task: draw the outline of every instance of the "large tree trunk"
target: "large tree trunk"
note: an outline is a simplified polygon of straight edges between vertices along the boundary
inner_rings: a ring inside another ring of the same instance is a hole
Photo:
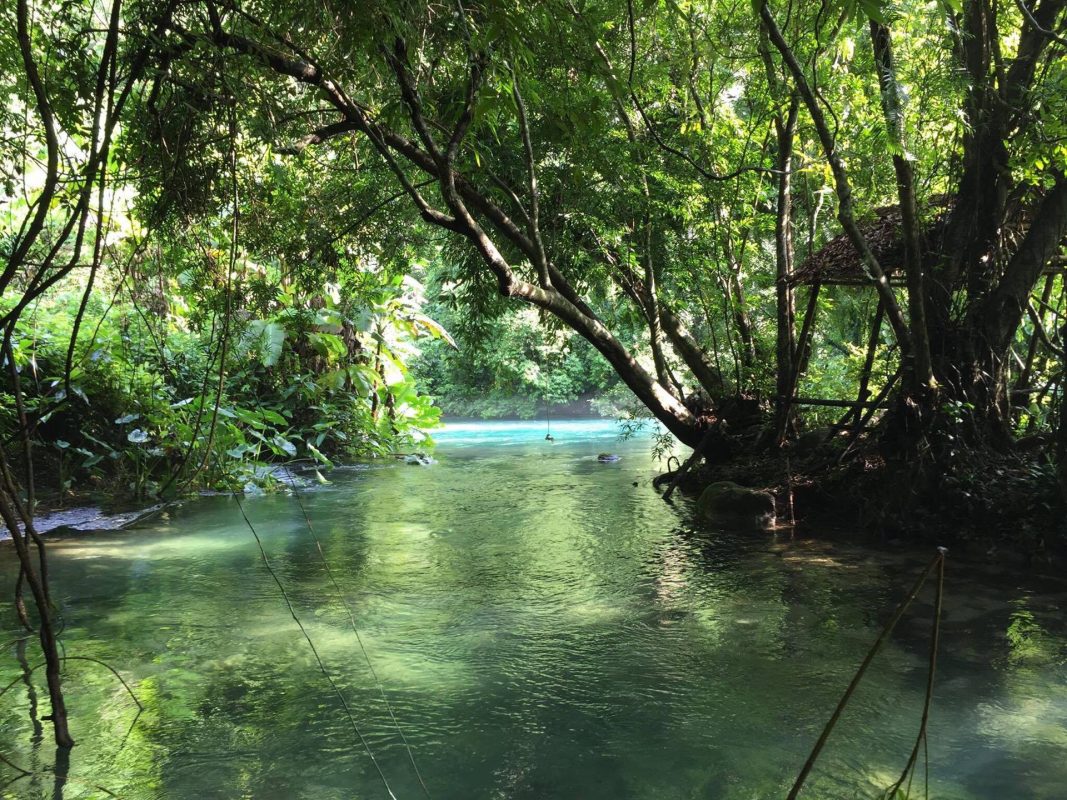
[[[976,440],[1002,448],[1010,442],[1012,421],[1008,367],[1010,351],[1034,292],[1047,266],[1060,250],[1067,235],[1067,180],[1061,174],[1053,187],[1032,212],[1032,222],[1021,243],[1009,260],[999,282],[988,281],[970,302],[962,319],[939,332],[939,345],[934,362],[936,379],[942,388],[943,399],[966,404],[967,431]]]
[[[1005,179],[1008,175],[1008,154],[1004,144],[1004,107],[994,85],[992,65],[994,49],[998,35],[995,16],[987,0],[973,0],[965,5],[960,49],[957,56],[968,76],[970,85],[963,110],[967,118],[963,147],[962,172],[943,240],[943,259],[935,275],[931,306],[939,333],[948,327],[953,298],[958,287],[965,281],[973,311],[979,310],[975,301],[983,295],[991,282],[992,256],[1003,217],[1003,210],[1007,191]]]
[[[969,329],[973,346],[975,371],[971,389],[972,399],[979,411],[1005,427],[1010,423],[1010,404],[1007,369],[1010,348],[1030,302],[1030,298],[1048,264],[1058,253],[1067,235],[1067,178],[1059,174],[1054,186],[1034,212],[1033,221],[1021,244],[1011,259],[1000,282],[980,296],[982,301]]]

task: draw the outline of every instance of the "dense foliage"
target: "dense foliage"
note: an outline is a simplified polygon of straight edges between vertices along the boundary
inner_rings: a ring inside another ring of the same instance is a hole
[[[431,315],[462,331],[459,353],[433,345],[419,366],[428,386],[449,409],[498,413],[509,400],[521,414],[623,384],[678,437],[694,445],[728,396],[752,397],[777,410],[779,438],[801,424],[785,397],[873,395],[900,371],[898,396],[921,411],[901,424],[922,437],[971,409],[979,432],[1042,421],[1059,393],[1038,388],[1055,374],[1055,343],[1029,354],[1033,317],[1024,306],[1063,239],[1063,70],[1059,0],[991,10],[983,3],[842,3],[799,9],[747,4],[574,3],[563,0],[524,9],[494,2],[449,8],[405,3],[360,8],[182,2],[14,7],[8,58],[7,231],[13,248],[4,284],[10,303],[47,295],[47,282],[87,256],[102,280],[117,281],[127,260],[160,285],[182,279],[202,344],[238,358],[249,335],[279,343],[283,327],[309,339],[288,351],[311,372],[377,407],[369,377],[336,371],[354,362],[383,377],[376,343],[358,352],[343,334],[393,276],[414,275],[433,288]],[[811,302],[817,322],[802,342],[804,286],[790,277],[837,233],[833,205],[853,248],[853,271],[871,289],[828,289]],[[286,383],[284,399],[264,376],[243,383],[230,374],[217,382],[239,397],[242,387],[282,414],[286,398],[334,417],[339,409]],[[902,248],[891,259],[864,227],[891,206],[899,207]],[[381,448],[378,422],[349,409],[340,433]],[[306,446],[312,418],[302,409],[292,428],[269,426],[267,443],[291,434]],[[868,329],[878,303],[886,323],[865,369]],[[259,452],[259,444],[233,440],[222,452]],[[74,47],[92,19],[95,47]],[[1011,383],[1025,393],[1022,413],[1012,410]],[[537,312],[505,307],[499,296],[523,300]],[[172,403],[205,394],[177,388]],[[1060,296],[1059,278],[1050,278],[1048,298]],[[808,419],[827,419],[832,412],[816,406]],[[63,214],[62,194],[79,203]]]
[[[420,311],[421,287],[410,277],[360,274],[358,290],[347,280],[307,293],[293,286],[279,288],[269,268],[247,262],[245,279],[230,286],[228,297],[215,296],[194,267],[172,276],[163,273],[105,281],[89,295],[82,322],[87,334],[78,340],[68,374],[65,363],[82,292],[73,288],[51,294],[20,318],[11,341],[26,412],[36,423],[37,461],[56,469],[39,469],[38,491],[53,493],[53,502],[89,489],[99,498],[169,496],[187,487],[227,488],[273,481],[258,463],[306,459],[328,467],[335,460],[381,455],[419,440],[436,423],[437,411],[415,387],[406,365],[417,338],[447,335]],[[19,429],[14,401],[5,405],[4,436],[13,438]],[[208,310],[214,303],[234,316],[227,322]]]

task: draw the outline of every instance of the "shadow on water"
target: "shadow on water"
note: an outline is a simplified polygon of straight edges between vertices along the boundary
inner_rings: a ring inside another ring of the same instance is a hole
[[[928,554],[878,551],[788,536],[717,530],[693,520],[684,499],[669,507],[648,486],[656,471],[646,439],[622,441],[609,423],[552,421],[553,442],[545,442],[543,423],[459,425],[440,436],[432,467],[391,463],[330,474],[331,485],[300,495],[388,697],[384,704],[295,500],[285,494],[245,499],[244,507],[297,611],[400,800],[422,794],[388,710],[396,714],[433,798],[783,798],[857,665]],[[187,504],[128,532],[65,536],[52,544],[55,593],[67,626],[63,639],[70,654],[102,659],[118,667],[146,707],[142,715],[105,671],[67,667],[76,746],[70,772],[128,798],[313,798],[386,797],[379,779],[287,611],[232,498],[214,497]],[[950,562],[930,737],[932,796],[954,800],[1062,797],[1067,743],[1067,679],[1063,583]],[[872,666],[819,760],[802,797],[874,797],[896,780],[915,738],[923,697],[932,594],[924,590]],[[63,773],[35,733],[32,682],[19,682],[0,705],[6,755],[44,775]],[[33,797],[84,795],[85,786],[26,778],[16,784]],[[13,559],[1,552],[0,580],[12,579]],[[600,451],[622,456],[615,464],[597,463]],[[16,679],[23,668],[14,657],[4,667]]]

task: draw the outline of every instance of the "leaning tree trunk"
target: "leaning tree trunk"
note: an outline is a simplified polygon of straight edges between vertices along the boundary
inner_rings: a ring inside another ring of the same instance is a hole
[[[1010,402],[1007,369],[1010,347],[1029,306],[1031,295],[1050,261],[1058,254],[1067,235],[1067,176],[1057,175],[1055,184],[1033,212],[1033,220],[1022,242],[1008,263],[1003,277],[995,287],[985,295],[979,312],[973,315],[972,340],[975,344],[975,360],[979,378],[972,390],[977,409],[1004,428],[1010,424]]]

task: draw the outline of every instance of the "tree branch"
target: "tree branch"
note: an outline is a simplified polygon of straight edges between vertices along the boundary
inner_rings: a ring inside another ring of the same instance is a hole
[[[296,155],[302,152],[309,146],[320,144],[330,139],[359,130],[358,124],[350,119],[324,126],[301,138],[291,145],[277,148],[275,152],[286,155]]]
[[[1055,42],[1063,46],[1067,46],[1067,39],[1059,35],[1053,31],[1043,26],[1035,17],[1032,11],[1028,8],[1023,0],[1016,0],[1016,4],[1019,9],[1032,27],[1038,34]],[[1042,4],[1042,10],[1043,10],[1046,4]]]
[[[536,265],[541,285],[546,288],[551,287],[551,279],[548,270],[548,261],[540,230],[540,210],[539,193],[534,152],[526,108],[520,89],[518,76],[512,62],[510,68],[512,79],[512,94],[516,105],[525,158],[530,196],[529,236],[533,242],[536,253]]]
[[[827,124],[820,105],[809,84],[802,68],[778,27],[765,0],[762,1],[759,12],[772,42],[779,51],[792,76],[795,84],[814,124],[824,152],[833,173],[839,204],[838,217],[850,240],[860,255],[862,265],[884,303],[897,341],[904,353],[911,353],[911,335],[896,298],[881,266],[871,250],[855,219],[851,189],[844,163],[837,151],[834,139]]]

